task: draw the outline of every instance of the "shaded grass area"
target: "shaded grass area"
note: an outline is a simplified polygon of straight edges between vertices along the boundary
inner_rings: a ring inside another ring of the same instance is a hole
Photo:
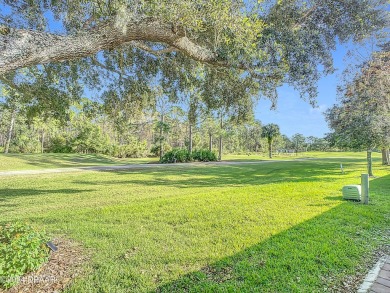
[[[360,183],[359,174],[365,171],[364,159],[350,159],[346,174],[340,174],[338,159],[308,161],[280,162],[247,165],[178,167],[174,169],[156,169],[107,172],[87,172],[80,174],[51,174],[0,179],[0,222],[26,220],[45,228],[54,235],[64,234],[78,241],[91,251],[93,258],[87,266],[88,273],[74,282],[67,292],[234,292],[323,292],[328,288],[339,285],[347,276],[367,270],[370,255],[382,245],[389,243],[388,232],[390,222],[390,169],[375,164],[377,178],[371,181],[372,203],[367,206],[341,200],[342,185]]]
[[[44,169],[71,167],[91,166],[104,165],[115,165],[137,163],[143,163],[156,162],[158,158],[114,158],[109,156],[94,154],[69,154],[46,153],[42,154],[0,154],[0,171]]]

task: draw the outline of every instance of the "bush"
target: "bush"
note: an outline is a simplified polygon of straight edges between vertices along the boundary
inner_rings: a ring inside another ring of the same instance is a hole
[[[19,223],[14,224],[8,224],[4,226],[0,226],[0,287],[9,288],[16,284],[18,280],[18,278],[28,272],[38,269],[42,264],[48,260],[49,250],[45,243],[49,240],[45,233],[39,232],[28,225]]]
[[[173,149],[173,150],[166,153],[163,157],[161,161],[161,163],[181,163],[195,161],[200,161],[204,162],[213,161],[217,161],[217,157],[215,153],[208,150],[196,150],[192,152],[192,154],[191,155],[187,149]]]
[[[164,154],[164,155],[162,158],[161,163],[181,163],[188,162],[192,161],[192,157],[188,151],[189,150],[183,149],[174,149],[170,151]]]
[[[202,150],[195,150],[192,154],[193,160],[197,161],[206,162],[213,161],[217,161],[217,155],[213,152],[209,150],[205,149],[200,149]]]

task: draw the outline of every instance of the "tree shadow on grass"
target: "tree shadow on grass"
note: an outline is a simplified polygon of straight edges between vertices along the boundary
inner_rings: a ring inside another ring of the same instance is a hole
[[[51,190],[46,189],[42,189],[22,188],[2,188],[4,189],[0,189],[0,202],[5,201],[16,198],[16,197],[31,196],[35,196],[51,194],[74,194],[93,191],[95,190],[91,189],[49,189]]]
[[[33,166],[44,168],[53,168],[76,167],[81,166],[102,165],[100,164],[111,165],[120,164],[120,162],[114,158],[96,154],[88,154],[84,155],[74,154],[67,154],[60,153],[56,154],[7,154],[8,157],[14,157],[25,162],[27,164]]]
[[[389,242],[385,237],[389,226],[390,194],[390,174],[371,181],[371,189],[372,201],[370,205],[344,201],[334,208],[320,215],[265,240],[234,255],[226,257],[214,263],[205,266],[197,271],[188,273],[178,279],[160,286],[151,292],[310,292],[341,291],[341,287],[347,276],[352,276],[349,292],[353,292],[360,283],[359,277],[363,276],[376,259],[373,259],[375,250]]]
[[[283,182],[311,182],[315,181],[328,182],[334,181],[336,176],[346,176],[341,173],[338,165],[333,162],[274,162],[270,164],[228,165],[200,165],[195,167],[187,168],[189,166],[173,168],[144,169],[120,170],[111,171],[103,170],[98,172],[106,172],[122,177],[115,181],[111,176],[103,184],[121,184],[155,186],[172,186],[180,188],[210,187],[245,186],[249,185],[253,186]],[[91,181],[76,180],[72,183],[89,185]],[[144,175],[138,179],[133,175],[138,175]]]

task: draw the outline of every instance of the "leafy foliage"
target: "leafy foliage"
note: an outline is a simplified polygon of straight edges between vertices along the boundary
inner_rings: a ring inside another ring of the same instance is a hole
[[[48,240],[48,236],[44,233],[36,230],[27,224],[18,223],[14,223],[0,226],[0,287],[8,288],[17,283],[17,278],[26,273],[37,269],[48,259],[49,251],[45,244]]]
[[[347,81],[341,88],[341,95],[339,105],[335,105],[325,113],[325,115],[330,127],[334,132],[331,136],[333,144],[345,147],[349,147],[353,149],[371,149],[390,146],[390,81],[388,74],[390,67],[390,45],[386,44],[382,51],[374,53],[367,62],[358,65],[357,71],[351,81]]]
[[[270,124],[264,125],[262,128],[262,137],[267,139],[269,150],[269,157],[272,158],[272,145],[274,140],[279,136],[280,136],[280,130],[278,125],[272,123]]]
[[[300,133],[296,133],[291,137],[291,141],[294,149],[298,154],[298,152],[303,150],[305,145],[305,137],[301,134]]]
[[[142,141],[134,140],[129,143],[130,144],[122,145],[113,145],[109,151],[109,155],[120,158],[132,158],[145,157],[148,153],[147,145],[146,141]]]
[[[321,76],[333,71],[331,51],[335,48],[337,38],[340,42],[359,41],[386,26],[387,11],[383,8],[387,0],[309,1],[296,0],[292,1],[254,0],[246,1],[216,0],[212,1],[162,0],[145,1],[141,0],[77,1],[72,2],[31,0],[27,4],[22,0],[2,0],[7,9],[0,16],[0,27],[6,29],[29,29],[41,32],[59,33],[51,28],[49,15],[53,15],[63,36],[84,34],[109,22],[125,31],[127,21],[146,21],[152,19],[172,28],[178,34],[183,34],[187,40],[194,41],[200,52],[210,52],[223,67],[218,69],[200,64],[194,56],[189,56],[172,48],[162,40],[144,42],[139,46],[129,43],[120,46],[113,44],[113,48],[79,60],[28,69],[29,78],[20,80],[20,75],[7,77],[4,83],[13,86],[30,99],[40,99],[39,92],[45,92],[46,99],[50,100],[53,92],[67,93],[65,89],[74,96],[80,96],[81,84],[94,88],[105,89],[105,100],[115,96],[120,98],[121,104],[132,108],[145,102],[144,95],[158,79],[166,94],[173,97],[192,87],[200,89],[210,105],[225,98],[216,84],[224,84],[226,93],[233,92],[235,97],[249,96],[253,97],[265,96],[276,102],[276,87],[288,83],[298,89],[303,97],[315,104],[316,83]],[[162,57],[152,51],[170,49]],[[33,95],[27,95],[32,83],[34,88]],[[69,97],[54,102],[67,101]],[[41,83],[42,79],[47,79],[48,83]],[[241,107],[240,113],[245,113]],[[6,36],[0,35],[5,40]]]
[[[196,150],[191,153],[186,149],[173,149],[173,150],[166,153],[162,158],[161,163],[182,163],[194,161],[208,162],[211,161],[217,161],[217,156],[214,152],[207,150],[203,149],[199,150]]]
[[[217,161],[217,155],[213,152],[209,150],[205,149],[200,149],[202,150],[197,150],[193,151],[192,156],[193,160],[202,162]]]
[[[174,149],[170,151],[166,153],[165,153],[161,160],[161,163],[183,163],[192,161],[193,158],[187,149]]]

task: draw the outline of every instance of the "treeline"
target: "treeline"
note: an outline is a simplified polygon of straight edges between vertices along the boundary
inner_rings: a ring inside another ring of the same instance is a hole
[[[72,105],[66,112],[65,118],[53,116],[44,118],[34,117],[30,118],[27,111],[20,109],[16,111],[3,107],[0,113],[0,145],[3,152],[22,153],[38,153],[43,152],[66,153],[96,153],[105,154],[117,157],[133,157],[160,156],[173,149],[185,149],[194,150],[207,149],[218,153],[220,158],[223,153],[268,153],[268,142],[266,137],[262,135],[264,127],[260,121],[252,120],[241,123],[236,123],[229,117],[216,112],[207,112],[199,114],[195,122],[190,124],[187,111],[175,103],[155,111],[143,111],[131,117],[114,116],[107,113],[102,104],[84,98],[81,101]],[[299,133],[290,138],[279,134],[271,141],[274,152],[324,151],[329,150],[329,144],[325,139],[313,137],[305,137]]]

